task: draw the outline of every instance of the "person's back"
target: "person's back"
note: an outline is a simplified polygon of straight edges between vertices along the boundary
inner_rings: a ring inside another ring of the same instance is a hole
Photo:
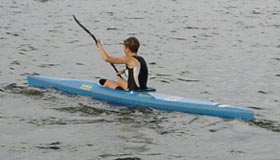
[[[127,66],[128,72],[128,88],[130,91],[133,90],[145,89],[147,88],[148,72],[148,68],[146,63],[143,57],[139,56],[134,56],[134,57],[137,61],[137,65],[133,68],[128,68]]]
[[[117,82],[110,80],[102,80],[102,85],[109,88],[116,89],[127,90],[131,91],[134,90],[145,89],[147,88],[148,72],[148,68],[144,58],[140,57],[137,53],[140,46],[140,44],[138,40],[134,37],[129,37],[128,39],[124,40],[124,50],[125,56],[121,57],[112,57],[108,55],[102,46],[100,42],[101,41],[98,41],[97,46],[102,57],[105,61],[114,64],[126,64],[127,70],[128,79],[126,80],[122,78],[118,78]],[[124,72],[120,73],[120,72],[117,74],[121,74]]]

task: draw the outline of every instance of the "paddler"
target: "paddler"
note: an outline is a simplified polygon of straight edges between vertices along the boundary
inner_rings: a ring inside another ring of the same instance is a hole
[[[100,80],[100,84],[106,87],[113,89],[130,91],[137,90],[146,89],[147,87],[148,71],[148,67],[143,57],[137,55],[140,44],[136,37],[130,37],[123,41],[123,47],[125,55],[121,57],[113,57],[109,56],[107,52],[104,49],[100,41],[97,41],[97,47],[101,56],[106,62],[114,64],[124,64],[126,65],[126,69],[122,71],[117,73],[117,76],[121,74],[126,73],[127,77],[127,79],[125,79],[118,77],[117,81],[108,80],[106,79],[102,79]]]

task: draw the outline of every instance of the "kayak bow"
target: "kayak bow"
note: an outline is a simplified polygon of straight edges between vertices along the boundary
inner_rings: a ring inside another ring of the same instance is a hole
[[[254,119],[254,115],[252,111],[242,108],[226,105],[221,105],[216,103],[204,101],[197,100],[164,94],[158,93],[153,89],[144,90],[140,91],[134,91],[132,92],[115,90],[104,87],[100,85],[98,81],[94,81],[71,79],[57,78],[42,76],[38,76],[32,75],[27,77],[28,83],[31,86],[45,88],[53,88],[65,92],[72,94],[91,97],[95,99],[128,106],[149,107],[157,109],[190,113],[228,118],[238,118],[248,120]]]

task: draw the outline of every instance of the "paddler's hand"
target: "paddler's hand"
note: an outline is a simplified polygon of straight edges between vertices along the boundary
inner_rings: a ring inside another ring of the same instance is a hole
[[[97,48],[99,49],[103,49],[103,47],[99,39],[96,44]]]
[[[123,74],[122,71],[118,71],[116,74],[117,76],[121,76],[119,75]]]
[[[115,74],[118,76],[124,74],[126,69],[125,69],[121,71],[119,71]]]
[[[109,61],[108,61],[109,57],[109,56],[104,49],[100,41],[101,40],[97,40],[97,41],[96,45],[98,49],[100,54],[104,61],[108,62],[112,63]]]

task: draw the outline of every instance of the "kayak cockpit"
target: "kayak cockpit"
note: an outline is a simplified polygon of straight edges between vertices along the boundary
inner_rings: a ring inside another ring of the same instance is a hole
[[[117,91],[130,92],[154,92],[157,90],[154,88],[149,87],[145,89],[130,90],[119,90]],[[97,81],[97,83],[100,87],[107,88],[105,87],[99,82],[102,82],[100,81],[104,79],[100,79]],[[111,89],[114,90],[116,89]],[[108,89],[110,89],[109,87]]]

